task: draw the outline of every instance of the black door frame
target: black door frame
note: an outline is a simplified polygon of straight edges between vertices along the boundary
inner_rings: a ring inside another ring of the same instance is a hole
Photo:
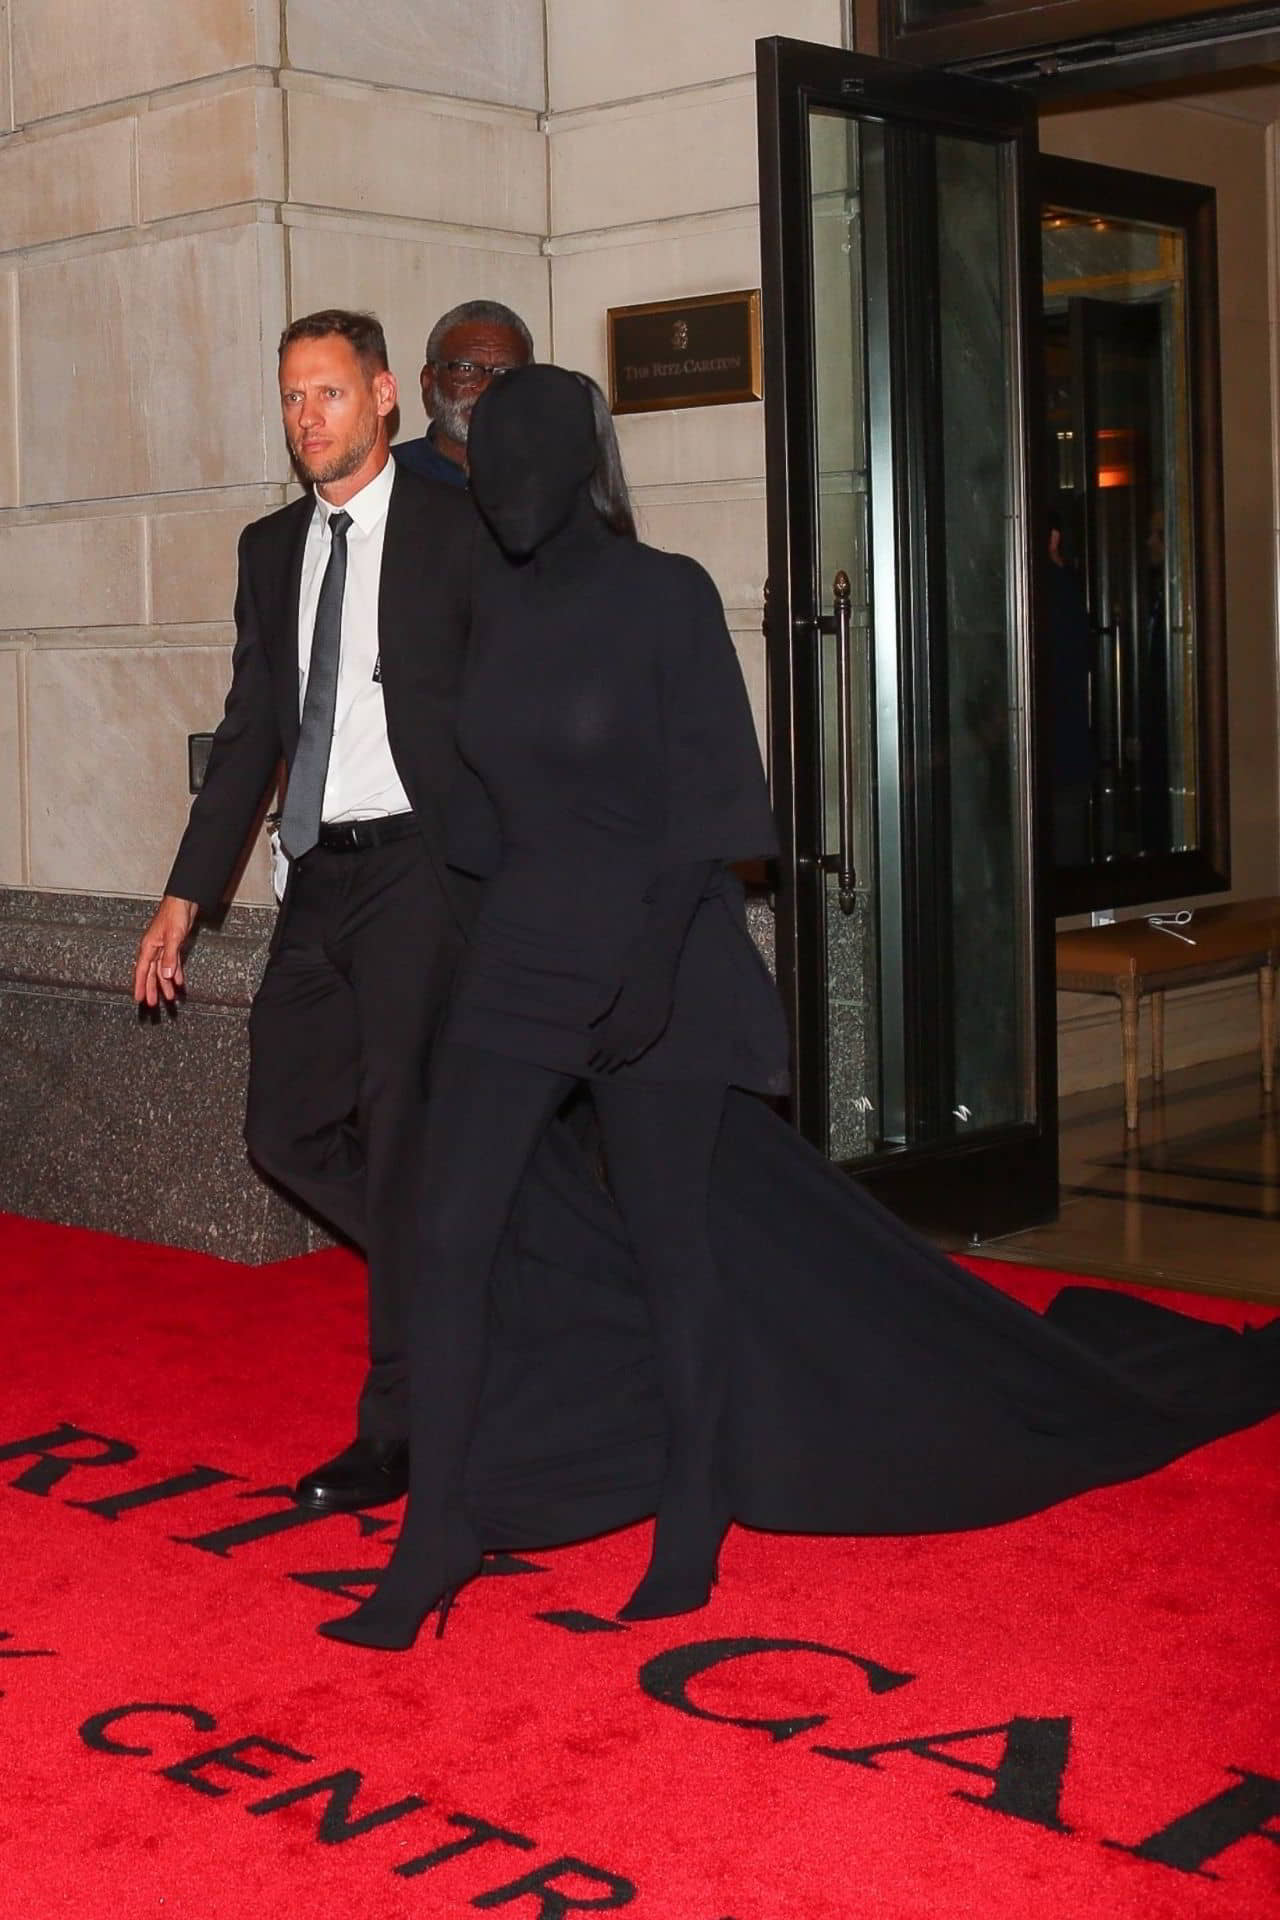
[[[886,57],[1032,87],[1039,97],[1087,98],[1186,77],[1275,62],[1280,56],[1280,7],[1271,0],[1247,0],[1197,11],[1184,0],[1012,0],[980,10],[959,0],[955,8],[914,26],[904,25],[902,0],[873,0],[875,43]],[[868,25],[859,4],[860,26]]]
[[[1035,159],[1035,101],[1017,89],[887,63],[827,47],[777,38],[757,42],[770,583],[765,616],[769,669],[771,775],[783,853],[777,911],[777,976],[792,1025],[795,1050],[794,1117],[810,1139],[826,1138],[826,1051],[820,779],[817,752],[817,671],[812,636],[822,603],[816,572],[815,423],[812,366],[812,254],[808,215],[807,119],[811,105],[863,112],[927,130],[990,138]],[[1030,716],[1039,791],[1031,800],[1032,846],[1029,944],[1034,978],[1032,1121],[894,1153],[852,1169],[898,1212],[953,1235],[983,1238],[1054,1217],[1057,1205],[1056,1045],[1052,900],[1042,877],[1052,872],[1048,825],[1049,716],[1041,703]],[[946,822],[930,804],[903,807],[903,850],[907,1085],[919,1099],[938,1098],[931,992],[943,988],[931,918],[930,878]],[[919,486],[926,455],[899,465],[892,509],[898,534],[900,666],[905,682],[923,676],[915,723],[928,697],[929,547]],[[1047,523],[1030,476],[1038,476],[1042,368],[1024,323],[1016,377],[1027,435],[1024,502],[1034,556],[1047,548]],[[1040,312],[1039,191],[1030,165],[1016,207],[1021,314]],[[921,444],[917,397],[906,391],[893,398],[903,431]],[[907,255],[919,238],[905,231],[898,238]],[[902,747],[910,752],[912,718],[907,715]]]

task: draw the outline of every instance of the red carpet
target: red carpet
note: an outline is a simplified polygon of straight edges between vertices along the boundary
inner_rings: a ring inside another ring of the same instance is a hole
[[[84,1233],[0,1218],[5,1380],[0,1400],[0,1917],[377,1920],[495,1912],[519,1920],[625,1909],[639,1920],[1237,1920],[1274,1911],[1280,1883],[1280,1736],[1277,1729],[1276,1474],[1280,1421],[1218,1443],[1139,1483],[1094,1493],[1031,1520],[973,1535],[862,1541],[731,1534],[712,1607],[687,1619],[622,1629],[608,1619],[644,1565],[644,1530],[515,1563],[465,1592],[445,1636],[405,1656],[365,1655],[312,1633],[382,1560],[394,1517],[299,1522],[283,1493],[289,1478],[343,1440],[361,1362],[361,1280],[354,1261],[332,1253],[258,1270]],[[1041,1306],[1061,1277],[984,1264],[1000,1285]],[[1184,1310],[1238,1326],[1266,1311],[1181,1295]]]

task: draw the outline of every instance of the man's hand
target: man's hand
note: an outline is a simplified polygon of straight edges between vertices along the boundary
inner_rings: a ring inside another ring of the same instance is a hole
[[[182,950],[192,931],[198,912],[197,903],[166,894],[141,940],[134,976],[134,997],[137,1002],[155,1009],[161,997],[172,1004],[185,984],[182,962]]]

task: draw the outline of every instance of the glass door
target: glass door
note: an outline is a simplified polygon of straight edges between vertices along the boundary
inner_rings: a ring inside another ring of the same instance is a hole
[[[985,1237],[1050,1217],[1056,1208],[1051,921],[1035,880],[1031,683],[1032,513],[1028,435],[1042,420],[1026,326],[1039,321],[1038,206],[1027,171],[1035,149],[1034,108],[1013,90],[903,68],[800,42],[759,42],[769,516],[768,631],[772,776],[785,849],[778,915],[779,976],[795,1030],[795,1118],[814,1143],[872,1184],[903,1213],[954,1234]]]

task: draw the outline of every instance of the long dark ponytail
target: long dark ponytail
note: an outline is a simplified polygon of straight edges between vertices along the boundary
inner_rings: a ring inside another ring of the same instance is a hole
[[[612,532],[621,536],[635,538],[637,531],[616,432],[607,399],[598,384],[586,374],[575,375],[587,391],[591,401],[597,450],[597,464],[589,484],[589,497],[594,508]]]

